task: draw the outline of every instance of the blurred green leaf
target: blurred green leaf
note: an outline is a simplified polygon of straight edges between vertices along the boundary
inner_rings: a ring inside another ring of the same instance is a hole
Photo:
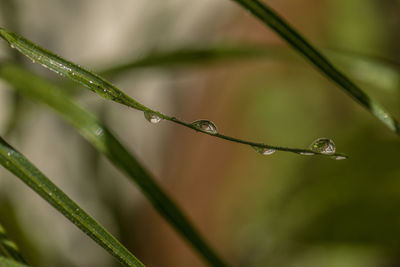
[[[150,67],[161,68],[196,66],[207,64],[215,64],[228,62],[239,62],[245,60],[289,60],[292,62],[297,62],[290,49],[274,45],[253,46],[247,45],[230,45],[226,44],[222,45],[199,48],[182,48],[175,50],[159,52],[153,52],[139,58],[134,58],[123,63],[119,63],[99,71],[102,76],[106,76],[113,79],[118,76],[123,75],[130,71],[140,68],[146,68]],[[398,63],[368,55],[359,53],[332,49],[323,49],[323,51],[337,62],[342,64],[345,69],[358,81],[365,82],[389,91],[396,91],[400,89],[400,67]]]
[[[133,59],[123,64],[119,63],[98,72],[103,76],[114,77],[136,68],[151,67],[164,67],[194,65],[212,63],[216,63],[224,61],[231,61],[243,59],[262,59],[266,57],[281,59],[288,55],[286,50],[279,47],[267,47],[245,46],[223,45],[219,46],[200,48],[183,48],[171,51],[153,52],[140,58]]]
[[[9,240],[4,229],[0,223],[0,266],[9,267],[25,267],[29,266],[28,264],[21,255],[17,246],[13,241]]]
[[[0,137],[0,164],[18,177],[31,188],[79,228],[97,243],[101,246],[117,259],[125,266],[144,266],[141,262],[132,255],[126,248],[74,202],[62,191],[45,176],[19,152],[9,145],[5,140]]]
[[[381,121],[390,129],[399,135],[400,135],[400,125],[392,115],[388,112],[377,102],[373,100],[365,93],[345,75],[341,72],[324,56],[317,50],[303,37],[296,31],[274,11],[265,4],[258,0],[233,0],[249,11],[255,16],[281,36],[290,45],[304,56],[323,73],[335,83],[344,89],[351,97],[368,110]]]
[[[163,191],[147,171],[136,159],[133,155],[129,153],[114,135],[100,122],[91,114],[77,105],[60,89],[54,86],[43,79],[15,65],[3,65],[0,69],[0,76],[20,92],[48,105],[56,111],[65,119],[70,123],[101,152],[107,156],[112,163],[125,173],[137,184],[148,199],[163,217],[213,266],[226,266],[223,262],[209,246],[170,197]]]

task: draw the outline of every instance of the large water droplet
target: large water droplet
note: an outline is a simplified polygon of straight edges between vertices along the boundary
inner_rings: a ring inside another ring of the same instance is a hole
[[[214,123],[208,120],[198,120],[193,122],[190,124],[199,130],[209,133],[213,134],[217,134],[218,133],[217,128]]]
[[[336,150],[336,147],[334,143],[331,139],[323,138],[318,138],[310,145],[310,149],[313,151],[324,154],[331,155],[329,154],[334,154]]]
[[[145,111],[144,113],[144,117],[147,118],[145,119],[151,123],[155,124],[160,122],[163,119],[161,118],[157,115],[151,112],[147,111]]]
[[[257,152],[263,155],[270,155],[276,152],[276,150],[271,148],[263,148],[255,146],[252,146],[253,149]]]

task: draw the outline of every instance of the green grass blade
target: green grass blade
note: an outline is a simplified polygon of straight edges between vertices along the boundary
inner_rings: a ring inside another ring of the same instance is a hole
[[[213,266],[225,266],[224,262],[217,255],[205,241],[170,197],[162,190],[144,167],[138,162],[134,156],[130,154],[112,133],[91,114],[77,105],[62,91],[38,76],[28,72],[15,65],[3,65],[0,69],[0,76],[20,92],[48,105],[56,111],[65,119],[70,123],[101,152],[107,156],[111,162],[130,177],[139,187],[153,205],[164,218]]]
[[[0,266],[9,267],[28,267],[29,265],[24,259],[20,253],[18,248],[16,244],[7,237],[5,229],[3,228],[1,224],[0,225]]]
[[[345,75],[341,72],[326,58],[295,30],[274,11],[269,7],[258,0],[231,0],[236,2],[246,9],[281,36],[290,45],[304,56],[316,67],[330,79],[346,91],[351,97],[368,110],[381,121],[390,129],[399,135],[400,135],[400,125],[392,115],[383,108],[380,104],[373,100]]]
[[[188,48],[184,48],[172,51],[160,52],[154,52],[140,58],[132,60],[123,64],[115,64],[115,66],[110,67],[99,72],[100,75],[110,77],[120,75],[135,68],[152,67],[167,67],[183,65],[194,65],[212,63],[228,60],[247,59],[259,59],[263,57],[279,57],[282,49],[275,47],[270,47],[267,49],[264,47],[226,46],[219,46],[203,48],[198,48],[192,49]]]
[[[44,175],[19,152],[9,145],[4,139],[0,137],[0,164],[18,177],[31,188],[91,238],[111,254],[125,266],[132,266],[139,267],[144,265],[129,252],[126,248],[74,202]]]
[[[202,130],[196,125],[179,120],[176,117],[168,116],[145,106],[123,93],[123,92],[101,77],[44,49],[40,47],[28,40],[10,31],[0,28],[0,36],[7,41],[8,41],[11,47],[15,48],[28,57],[34,62],[37,62],[55,72],[72,80],[82,84],[104,98],[114,101],[135,109],[150,113],[164,119],[181,125],[199,132],[230,141],[247,145],[257,149],[271,149],[275,151],[283,151],[306,155],[316,155],[343,159],[348,156],[337,153],[329,155],[314,152],[308,149],[291,148],[271,145],[249,141],[228,136],[219,133]]]
[[[222,45],[199,48],[182,48],[175,50],[159,52],[153,52],[139,58],[134,58],[124,63],[120,63],[99,71],[101,75],[112,79],[138,68],[163,68],[197,66],[205,64],[216,64],[227,61],[258,60],[288,60],[293,61],[291,50],[276,45],[266,46],[230,45],[226,44]],[[382,89],[393,91],[400,89],[400,68],[398,63],[385,60],[368,55],[345,51],[341,51],[329,49],[322,50],[337,62],[341,63],[346,69],[356,80],[374,85]]]

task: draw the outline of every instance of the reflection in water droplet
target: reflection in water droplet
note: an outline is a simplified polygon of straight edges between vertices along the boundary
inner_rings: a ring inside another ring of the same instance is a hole
[[[157,115],[151,112],[147,111],[145,111],[144,113],[144,117],[147,118],[145,119],[151,123],[156,124],[158,123],[163,119],[161,118]]]
[[[217,128],[214,123],[208,120],[198,120],[193,122],[190,124],[199,130],[209,133],[213,134],[217,134],[218,133]]]
[[[334,154],[336,150],[336,147],[334,143],[331,139],[323,138],[318,138],[310,145],[310,149],[313,151],[324,154],[331,155],[329,154]]]
[[[257,152],[263,155],[270,155],[276,152],[276,150],[271,148],[264,148],[253,146],[251,147]]]

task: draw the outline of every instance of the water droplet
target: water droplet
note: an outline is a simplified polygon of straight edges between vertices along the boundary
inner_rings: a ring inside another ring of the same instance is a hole
[[[199,130],[209,133],[213,134],[217,134],[218,133],[217,128],[214,123],[208,120],[198,120],[193,122],[190,124]]]
[[[346,156],[342,156],[338,155],[340,156],[332,156],[332,159],[337,160],[343,160],[348,158]]]
[[[144,117],[147,118],[145,119],[151,123],[156,124],[158,123],[163,119],[161,118],[157,115],[151,112],[147,111],[145,111],[144,113]]]
[[[318,138],[310,145],[310,149],[313,151],[324,154],[331,155],[329,154],[334,154],[336,150],[336,147],[334,143],[331,139],[323,138]]]
[[[305,155],[316,155],[314,153],[310,152],[301,152],[298,154]]]
[[[95,132],[95,133],[97,136],[101,136],[103,133],[103,129],[101,128],[97,128]]]
[[[13,153],[9,152],[7,154],[8,156],[12,156],[10,155]]]
[[[263,155],[270,155],[276,152],[276,150],[271,148],[264,148],[253,146],[252,146],[255,151]]]
[[[10,44],[10,47],[14,49],[15,47],[15,45],[14,44]]]

